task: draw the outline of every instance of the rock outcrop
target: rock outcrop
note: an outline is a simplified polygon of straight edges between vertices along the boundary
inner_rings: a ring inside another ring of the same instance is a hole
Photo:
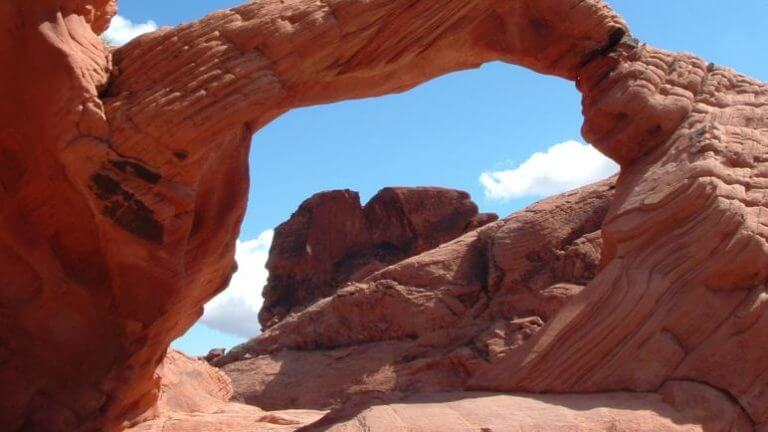
[[[265,329],[275,325],[293,310],[303,309],[321,298],[329,296],[347,282],[358,281],[383,268],[451,240],[466,232],[495,221],[498,217],[494,214],[478,214],[478,208],[466,192],[440,188],[385,188],[374,196],[365,206],[361,206],[358,193],[347,190],[330,191],[317,194],[302,203],[289,220],[277,227],[267,265],[269,280],[263,291],[264,305],[258,317]]]
[[[469,355],[483,359],[460,385],[468,389],[570,393],[624,391],[653,392],[675,381],[696,382],[712,387],[739,404],[756,430],[768,425],[768,331],[765,295],[768,276],[768,226],[763,215],[767,203],[768,86],[690,55],[665,52],[633,41],[626,23],[601,0],[393,0],[259,1],[213,14],[197,22],[158,31],[112,51],[98,37],[115,11],[114,0],[10,0],[0,3],[0,113],[0,324],[0,422],[6,430],[115,431],[156,404],[159,382],[154,376],[171,340],[182,334],[201,315],[203,303],[225,288],[234,268],[234,247],[248,194],[247,155],[251,134],[281,114],[296,107],[403,91],[439,75],[497,59],[575,81],[583,96],[584,138],[623,166],[599,234],[582,233],[582,241],[554,229],[551,242],[569,240],[575,254],[589,255],[601,243],[597,272],[589,282],[547,285],[546,278],[527,287],[550,286],[537,294],[494,296],[499,326],[479,342]],[[500,246],[483,255],[488,240],[526,230],[496,222],[433,250],[379,271],[275,325],[253,349],[258,353],[290,348],[303,350],[398,339],[440,348],[444,329],[465,331],[464,317],[487,296],[479,282],[486,277],[468,262],[514,265],[520,246]],[[513,287],[516,269],[492,267],[490,275]],[[312,315],[323,325],[312,338],[303,320]],[[348,323],[333,314],[334,309],[360,314]],[[396,304],[411,316],[388,315]],[[552,262],[533,254],[530,266]],[[446,350],[428,358],[446,358]]]
[[[265,409],[309,408],[316,409],[335,408],[359,395],[399,392],[463,390],[470,379],[488,363],[495,364],[509,351],[522,344],[551,319],[569,298],[579,293],[598,271],[601,250],[600,229],[613,194],[615,181],[611,179],[536,204],[504,220],[489,224],[433,249],[380,270],[357,282],[346,283],[332,295],[285,319],[251,341],[214,360],[233,380],[237,398]]]
[[[255,407],[230,402],[233,391],[229,378],[219,370],[211,367],[205,362],[187,356],[171,349],[158,370],[158,377],[162,380],[158,401],[154,408],[135,420],[128,430],[130,432],[201,432],[224,431],[253,432],[291,432],[316,421],[326,413],[321,411],[293,410],[278,412],[267,412]]]

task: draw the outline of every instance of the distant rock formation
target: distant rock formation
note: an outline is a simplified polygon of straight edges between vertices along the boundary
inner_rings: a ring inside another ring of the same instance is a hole
[[[561,225],[550,226],[534,215],[522,216],[541,225],[529,228],[511,220],[489,224],[425,253],[394,264],[345,287],[270,328],[262,338],[221,358],[235,362],[244,351],[259,355],[310,355],[318,348],[357,349],[365,344],[400,343],[437,351],[415,357],[444,364],[419,366],[405,357],[390,374],[369,379],[444,388],[446,375],[437,373],[433,382],[420,372],[471,366],[454,384],[462,389],[546,393],[656,392],[676,382],[697,383],[723,395],[747,417],[749,425],[733,419],[733,430],[765,430],[768,420],[768,223],[764,217],[768,201],[768,85],[692,56],[657,50],[633,39],[626,23],[601,0],[262,0],[212,14],[196,22],[152,32],[118,49],[107,48],[98,37],[116,11],[114,0],[8,0],[0,4],[0,182],[0,422],[7,431],[116,431],[154,406],[161,386],[155,375],[171,341],[185,332],[202,314],[202,305],[226,287],[235,267],[234,249],[248,194],[248,150],[252,134],[284,112],[297,107],[404,91],[439,75],[499,60],[574,81],[583,96],[584,138],[623,167],[611,197],[599,186],[559,200]],[[581,211],[591,214],[588,196],[604,199],[605,216],[593,232]],[[336,387],[354,395],[381,384],[365,381],[360,388]],[[467,318],[483,326],[494,323],[481,338]],[[462,341],[467,350],[450,351],[450,341]],[[687,407],[699,402],[673,397]]]
[[[347,282],[358,281],[385,267],[454,239],[459,235],[499,219],[495,214],[478,214],[478,208],[466,192],[440,188],[384,188],[362,207],[358,193],[348,190],[338,190],[319,193],[304,201],[290,219],[276,228],[267,266],[270,278],[263,292],[265,300],[259,318],[265,329],[276,324],[292,311],[309,306],[317,300],[332,294]]]
[[[204,356],[199,357],[200,360],[203,360],[209,363],[210,363],[217,359],[225,354],[226,350],[227,349],[221,348],[216,348],[209,350],[209,352]]]
[[[314,409],[336,408],[359,395],[464,390],[475,375],[495,364],[539,331],[575,295],[581,292],[597,273],[602,247],[600,230],[615,188],[613,179],[541,202],[502,221],[491,223],[414,257],[404,259],[356,281],[338,286],[335,293],[284,319],[258,337],[214,360],[233,380],[237,399],[267,409],[309,408]]]

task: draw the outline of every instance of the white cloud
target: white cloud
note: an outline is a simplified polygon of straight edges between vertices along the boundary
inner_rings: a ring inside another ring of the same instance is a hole
[[[158,28],[157,24],[153,21],[148,21],[142,24],[135,24],[129,20],[119,15],[118,15],[113,18],[107,31],[103,34],[103,38],[110,44],[116,46],[120,46],[141,35],[147,33],[157,30]]]
[[[500,200],[536,196],[550,196],[607,178],[619,170],[618,165],[590,145],[571,140],[552,146],[545,152],[537,152],[516,168],[509,170],[486,172],[480,176],[480,181],[488,198]]]
[[[258,313],[263,303],[262,290],[267,281],[268,273],[265,267],[269,250],[275,231],[269,230],[260,234],[256,239],[248,241],[238,241],[236,248],[236,259],[238,263],[238,271],[234,274],[229,287],[206,304],[204,313],[201,322],[214,329],[227,333],[247,338],[251,338],[259,334],[261,326],[258,321]]]

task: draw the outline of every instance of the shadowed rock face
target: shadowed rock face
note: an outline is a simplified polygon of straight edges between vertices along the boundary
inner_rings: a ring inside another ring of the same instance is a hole
[[[389,265],[435,247],[499,218],[494,214],[478,214],[477,206],[465,192],[439,188],[385,188],[362,207],[357,192],[346,190],[319,193],[305,201],[289,220],[277,227],[267,266],[270,276],[263,292],[265,299],[259,318],[265,329],[275,325],[293,310],[300,310],[319,299],[330,295],[347,282],[358,281]]]
[[[673,380],[705,382],[737,402],[756,426],[768,422],[765,284],[768,274],[768,233],[765,222],[768,86],[692,56],[661,51],[632,41],[625,22],[600,0],[396,0],[258,1],[211,15],[199,21],[147,35],[117,50],[108,50],[98,37],[115,11],[114,2],[90,0],[11,0],[0,3],[0,126],[0,382],[0,421],[7,430],[116,430],[155,404],[159,383],[154,375],[170,341],[182,334],[202,314],[202,304],[226,286],[234,267],[234,247],[247,198],[247,154],[251,134],[293,107],[403,91],[440,74],[500,59],[575,81],[583,95],[584,137],[623,166],[601,228],[600,270],[573,299],[545,319],[505,324],[488,336],[513,340],[497,360],[478,364],[465,388],[545,392],[651,391]],[[347,345],[366,340],[405,338],[444,328],[476,300],[471,296],[456,303],[409,301],[444,276],[429,265],[406,268],[406,260],[304,312],[321,316],[332,330],[347,328],[324,311],[348,306],[356,295],[411,306],[412,316],[383,328],[353,321],[365,337],[321,331],[315,341],[299,332],[291,343],[296,347]],[[471,233],[448,244],[457,249],[437,261],[464,256]],[[442,298],[461,296],[445,283],[435,292]],[[586,254],[597,239],[587,238],[578,247]],[[495,358],[497,343],[487,343],[488,359]],[[477,273],[457,269],[462,278],[478,278]],[[560,286],[551,295],[579,291]],[[499,311],[523,309],[515,302]]]

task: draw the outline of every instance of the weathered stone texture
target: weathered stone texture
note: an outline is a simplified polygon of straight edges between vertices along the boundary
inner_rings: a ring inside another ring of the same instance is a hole
[[[115,12],[114,0],[9,0],[0,3],[0,237],[0,425],[9,430],[84,431],[115,430],[155,405],[160,385],[154,374],[172,340],[182,334],[201,314],[203,304],[226,286],[235,266],[234,248],[248,192],[247,154],[251,135],[277,116],[295,107],[404,91],[441,74],[499,59],[575,81],[583,95],[584,137],[623,166],[614,193],[581,191],[546,212],[565,209],[577,219],[553,227],[528,214],[533,227],[517,226],[513,219],[488,225],[433,250],[378,271],[272,327],[253,347],[255,354],[402,340],[420,347],[447,348],[446,341],[473,340],[474,348],[434,354],[449,370],[467,359],[480,358],[456,385],[466,389],[550,392],[656,391],[674,381],[702,382],[737,402],[758,430],[768,424],[765,286],[768,275],[768,229],[763,215],[767,204],[768,86],[690,55],[665,52],[633,41],[625,22],[600,0],[268,0],[249,3],[173,29],[162,29],[117,49],[106,48],[98,36]],[[495,321],[478,339],[474,313]],[[438,365],[405,372],[411,382],[442,383],[418,378]],[[311,316],[324,326],[311,335],[302,323]],[[599,219],[584,193],[608,207]],[[516,240],[538,238],[529,251]],[[356,313],[344,322],[335,311]]]

